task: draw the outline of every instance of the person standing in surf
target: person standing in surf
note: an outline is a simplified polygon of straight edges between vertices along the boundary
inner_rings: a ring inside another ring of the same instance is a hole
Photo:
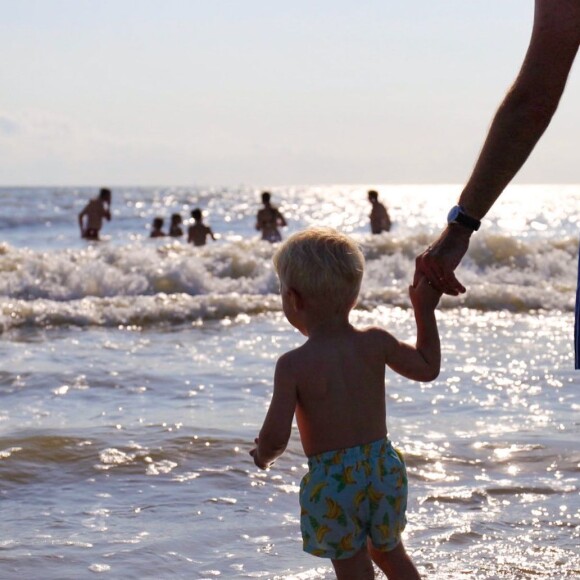
[[[111,215],[110,208],[112,195],[110,189],[102,188],[98,197],[91,199],[78,215],[78,221],[81,233],[81,237],[88,240],[97,241],[100,239],[99,235],[104,219],[111,221]]]
[[[216,238],[211,228],[203,223],[203,216],[201,208],[196,208],[190,212],[195,223],[188,228],[188,243],[192,243],[196,246],[205,246],[208,237],[215,241]]]
[[[369,217],[370,219],[371,232],[374,234],[379,234],[384,231],[389,232],[391,228],[391,219],[385,206],[378,199],[378,192],[374,190],[368,190],[368,199],[372,206],[371,213]]]
[[[261,197],[264,207],[258,211],[256,221],[256,230],[261,231],[262,235],[262,239],[272,243],[281,241],[281,235],[278,228],[286,226],[287,223],[284,217],[279,210],[270,204],[271,196],[270,192],[263,192]]]

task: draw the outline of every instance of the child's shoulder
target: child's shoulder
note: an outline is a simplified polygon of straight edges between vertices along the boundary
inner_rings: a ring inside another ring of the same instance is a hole
[[[290,364],[295,363],[301,360],[305,356],[307,348],[305,348],[308,343],[304,343],[304,344],[300,346],[288,351],[284,353],[278,358],[278,362],[282,364]]]
[[[356,332],[360,340],[377,341],[384,341],[393,338],[391,334],[382,328],[374,326],[356,329]]]
[[[277,360],[275,368],[275,375],[274,379],[276,384],[287,384],[296,382],[303,364],[296,355],[295,351],[290,351],[281,355]]]
[[[304,367],[311,357],[309,353],[308,343],[306,343],[292,350],[286,352],[279,357],[276,365],[277,371],[294,374]]]
[[[395,337],[383,328],[373,326],[357,330],[358,341],[363,344],[364,348],[368,351],[375,349],[382,353],[389,352],[397,341]]]

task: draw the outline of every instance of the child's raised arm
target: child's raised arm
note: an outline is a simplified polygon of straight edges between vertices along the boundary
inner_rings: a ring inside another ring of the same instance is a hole
[[[410,379],[427,382],[435,379],[439,375],[441,355],[439,335],[434,311],[439,301],[441,294],[438,290],[429,285],[427,278],[422,277],[416,285],[409,288],[410,296],[414,311],[417,328],[417,338],[415,347],[392,338],[389,342],[386,364],[396,372]]]
[[[291,370],[290,357],[291,353],[287,353],[278,360],[275,372],[273,396],[265,420],[258,436],[255,440],[256,447],[250,451],[256,465],[261,469],[265,469],[279,457],[286,448],[291,432],[292,423],[297,401],[296,385]]]

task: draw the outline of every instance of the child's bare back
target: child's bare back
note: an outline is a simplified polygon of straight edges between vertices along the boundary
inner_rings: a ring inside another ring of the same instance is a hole
[[[351,447],[374,441],[386,435],[385,404],[385,353],[389,335],[379,329],[357,330],[348,324],[340,328],[333,328],[321,335],[310,338],[304,345],[282,357],[279,363],[295,383],[297,393],[296,416],[305,455],[310,456],[326,451]]]

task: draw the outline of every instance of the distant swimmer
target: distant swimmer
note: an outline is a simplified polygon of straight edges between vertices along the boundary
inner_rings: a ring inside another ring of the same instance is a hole
[[[110,208],[112,195],[109,189],[104,188],[100,190],[99,196],[90,200],[78,216],[78,220],[82,238],[89,240],[98,241],[100,229],[102,228],[103,218],[111,220]]]
[[[152,223],[152,227],[150,235],[150,239],[151,238],[165,237],[167,235],[163,231],[164,220],[160,217],[155,217]]]
[[[270,204],[271,194],[268,192],[263,192],[261,197],[264,208],[260,209],[257,214],[256,229],[257,230],[262,232],[262,239],[272,243],[281,241],[281,235],[278,228],[281,227],[287,226],[287,222],[279,210]]]
[[[191,211],[191,216],[194,220],[194,224],[189,227],[188,232],[188,242],[192,243],[196,246],[202,246],[206,244],[207,237],[211,237],[212,241],[216,239],[214,234],[210,227],[206,226],[203,222],[203,218],[201,209],[197,208]]]
[[[183,221],[181,216],[178,212],[171,215],[171,220],[169,232],[169,236],[174,237],[183,237],[183,232],[182,225]]]
[[[368,193],[368,199],[372,206],[370,217],[371,232],[374,234],[379,234],[384,231],[389,232],[391,228],[391,219],[385,206],[378,201],[378,193],[374,190],[370,190]]]

